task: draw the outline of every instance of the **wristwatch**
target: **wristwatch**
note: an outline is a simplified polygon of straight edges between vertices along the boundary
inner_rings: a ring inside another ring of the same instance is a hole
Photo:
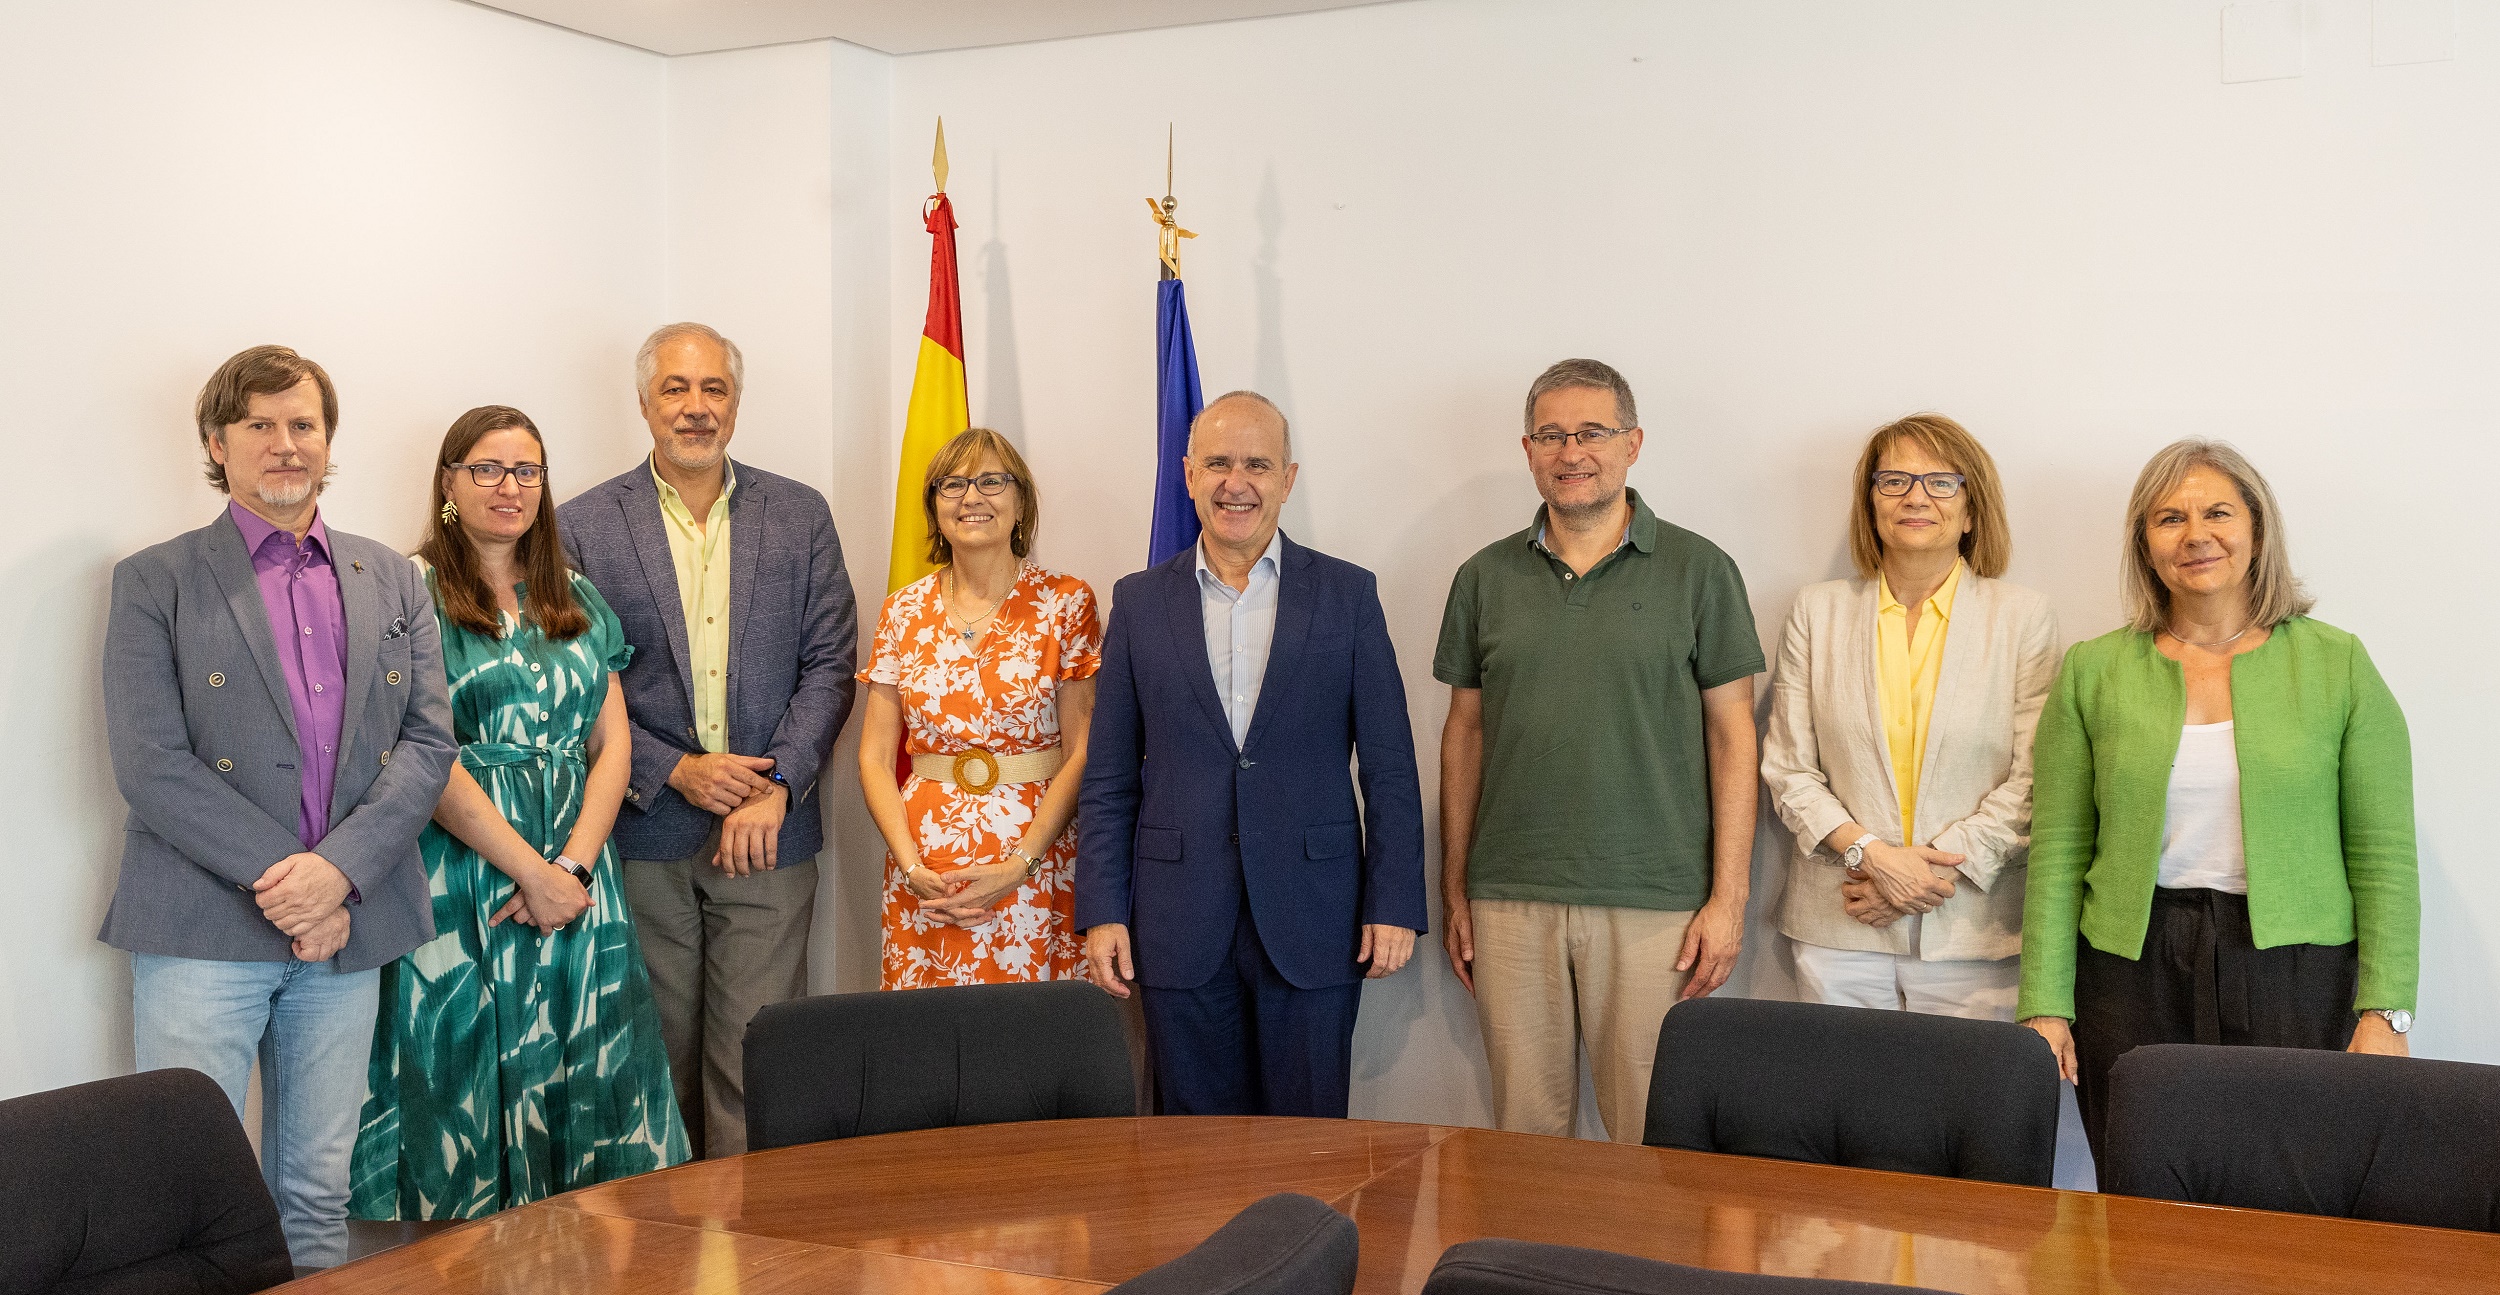
[[[591,888],[593,881],[593,874],[588,868],[568,856],[560,854],[548,862],[554,866],[564,870],[587,890]]]
[[[2413,1014],[2405,1009],[2370,1009],[2368,1014],[2379,1016],[2387,1023],[2392,1031],[2400,1035],[2408,1033],[2413,1022]]]
[[[1881,839],[1876,833],[1868,832],[1849,845],[1842,853],[1842,866],[1853,875],[1863,875],[1863,865],[1866,846]]]
[[[1029,881],[1038,869],[1041,861],[1037,858],[1025,854],[1019,850],[1012,850],[1008,852],[1008,858],[1022,862],[1024,871],[1022,879]]]

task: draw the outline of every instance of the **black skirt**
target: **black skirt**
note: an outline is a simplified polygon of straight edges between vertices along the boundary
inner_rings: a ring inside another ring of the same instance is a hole
[[[2080,1075],[2078,1093],[2082,1120],[2096,1162],[2102,1157],[2110,1070],[2120,1055],[2137,1046],[2163,1043],[2345,1049],[2356,1027],[2357,944],[2254,946],[2246,896],[2205,889],[2156,889],[2141,959],[2127,959],[2078,941],[2073,1032]]]

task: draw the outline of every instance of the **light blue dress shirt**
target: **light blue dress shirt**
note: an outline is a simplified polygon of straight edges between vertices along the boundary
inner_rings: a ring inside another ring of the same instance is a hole
[[[1237,591],[1223,581],[1207,564],[1203,539],[1193,550],[1201,598],[1203,624],[1210,667],[1219,698],[1225,706],[1237,750],[1244,744],[1259,699],[1276,623],[1282,540],[1280,530],[1250,569],[1246,590]]]

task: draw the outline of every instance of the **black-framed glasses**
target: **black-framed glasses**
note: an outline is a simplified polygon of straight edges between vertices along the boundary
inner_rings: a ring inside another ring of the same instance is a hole
[[[1902,497],[1909,493],[1914,483],[1922,484],[1930,499],[1948,499],[1957,495],[1966,483],[1963,474],[1946,472],[1919,474],[1896,471],[1879,471],[1872,474],[1872,483],[1876,493],[1889,497]]]
[[[992,497],[1002,494],[1011,486],[1020,484],[1016,475],[1004,472],[994,472],[972,477],[952,475],[941,478],[936,485],[936,494],[949,499],[963,499],[968,489],[976,489],[983,497]]]
[[[497,462],[477,462],[473,463],[448,463],[445,468],[465,468],[476,485],[483,488],[497,487],[508,473],[524,489],[538,488],[546,484],[547,472],[543,465],[527,462],[508,467]]]
[[[1537,451],[1550,453],[1558,451],[1568,442],[1576,442],[1581,448],[1594,448],[1633,429],[1629,428],[1587,428],[1576,431],[1540,430],[1528,433],[1527,440]]]

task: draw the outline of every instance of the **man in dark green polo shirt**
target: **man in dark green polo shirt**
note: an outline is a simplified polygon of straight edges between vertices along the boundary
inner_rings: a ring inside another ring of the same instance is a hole
[[[1631,388],[1610,365],[1580,358],[1554,364],[1530,388],[1523,446],[1544,505],[1528,528],[1478,551],[1454,577],[1433,669],[1454,690],[1442,745],[1445,941],[1454,970],[1475,995],[1492,1074],[1495,1118],[1500,1129],[1570,1137],[1578,1125],[1578,1046],[1586,1037],[1600,1114],[1614,1141],[1639,1143],[1660,1021],[1673,1002],[1710,993],[1726,980],[1741,947],[1755,818],[1757,750],[1751,677],[1766,668],[1741,576],[1730,557],[1706,539],[1659,519],[1624,481],[1643,444]]]

